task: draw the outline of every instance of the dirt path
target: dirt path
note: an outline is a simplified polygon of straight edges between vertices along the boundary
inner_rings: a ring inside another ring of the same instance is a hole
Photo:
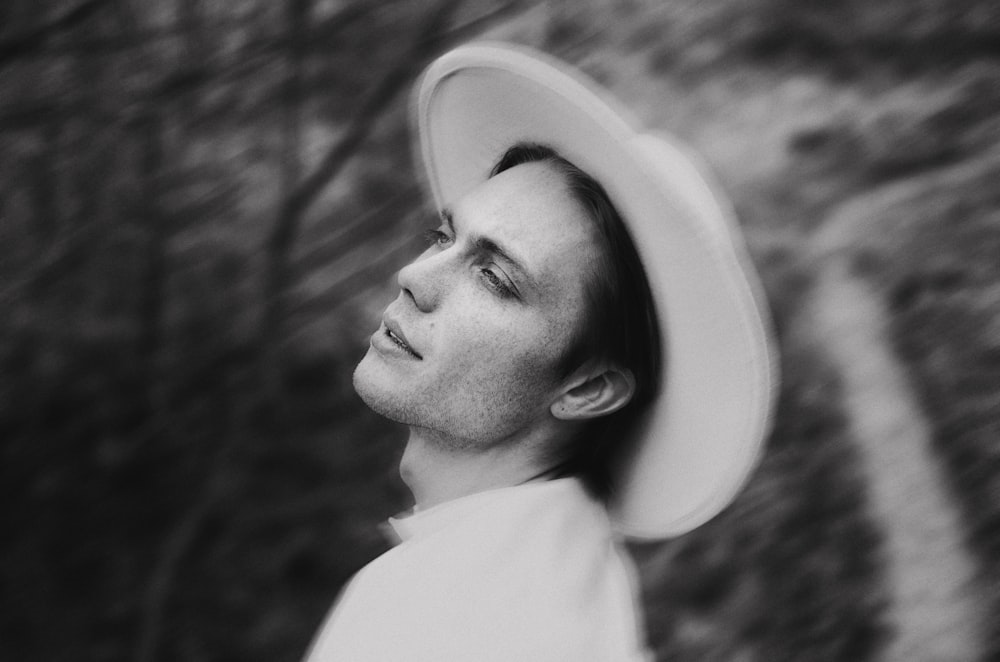
[[[886,565],[891,593],[890,620],[896,632],[887,649],[887,661],[974,661],[979,643],[978,611],[973,586],[974,566],[961,542],[963,537],[956,509],[945,491],[944,482],[930,448],[929,427],[915,401],[903,370],[893,355],[885,335],[886,312],[866,283],[850,275],[844,257],[832,256],[822,262],[810,310],[805,313],[813,335],[840,374],[851,430],[862,451],[873,513],[885,538]]]

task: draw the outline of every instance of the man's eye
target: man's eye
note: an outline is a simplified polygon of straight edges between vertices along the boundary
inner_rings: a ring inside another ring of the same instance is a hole
[[[435,229],[430,229],[423,232],[424,238],[428,244],[440,246],[444,246],[448,244],[452,241],[450,236],[441,230]]]
[[[515,294],[511,287],[507,285],[505,281],[488,268],[481,268],[481,273],[488,284],[488,286],[502,298],[506,298],[514,296]]]

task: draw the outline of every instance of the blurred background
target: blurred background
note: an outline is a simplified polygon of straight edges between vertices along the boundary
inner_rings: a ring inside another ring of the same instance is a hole
[[[471,38],[499,38],[539,47],[576,64],[612,90],[650,127],[674,132],[701,152],[734,202],[773,308],[784,368],[780,405],[764,461],[737,502],[709,525],[677,540],[631,546],[640,570],[650,641],[660,660],[1000,660],[1000,247],[1000,6],[992,0],[548,0],[384,0],[6,0],[0,7],[0,630],[0,658],[15,660],[299,660],[345,579],[386,547],[377,524],[410,504],[395,471],[404,431],[371,415],[354,395],[349,378],[384,305],[395,296],[393,273],[418,253],[428,213],[411,163],[407,98],[415,76],[436,55]]]

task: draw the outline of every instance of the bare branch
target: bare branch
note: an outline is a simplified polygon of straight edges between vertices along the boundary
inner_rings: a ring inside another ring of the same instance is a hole
[[[361,267],[342,276],[320,292],[313,295],[298,303],[295,313],[307,312],[311,315],[324,315],[355,295],[365,291],[365,288],[384,281],[404,263],[408,257],[413,257],[419,246],[419,238],[411,234],[404,234],[391,242],[379,241],[378,258],[365,264]]]
[[[200,532],[204,522],[215,506],[216,499],[210,493],[199,497],[184,517],[172,531],[169,537],[162,547],[149,581],[141,608],[142,613],[139,644],[136,653],[136,659],[140,662],[149,662],[155,659],[157,649],[159,644],[166,606],[177,571],[184,557]]]
[[[73,28],[86,20],[107,4],[109,0],[85,0],[47,24],[39,26],[25,34],[15,36],[0,42],[0,70],[12,60],[25,56],[44,47],[48,40],[60,33]]]
[[[442,28],[456,5],[456,0],[444,0],[416,32],[417,37],[408,55],[402,58],[395,67],[382,76],[379,83],[360,104],[348,123],[343,137],[329,152],[312,173],[308,175],[288,202],[289,209],[296,215],[302,214],[350,159],[367,136],[382,112],[402,90],[408,88],[417,72],[441,41]],[[275,236],[279,237],[290,229],[278,226],[275,230]]]
[[[409,205],[420,192],[416,182],[410,182],[378,205],[364,213],[340,225],[321,239],[311,242],[307,251],[295,260],[294,268],[299,277],[305,277],[312,272],[323,267],[347,251],[352,250],[359,243],[368,237],[375,235],[397,222],[393,214],[401,205]]]
[[[289,202],[290,207],[298,213],[304,212],[329,182],[335,177],[365,139],[381,113],[402,90],[408,88],[417,72],[422,68],[428,56],[440,48],[441,44],[481,31],[485,26],[518,8],[521,3],[516,1],[510,2],[451,30],[445,31],[440,30],[456,4],[455,0],[447,0],[439,4],[438,8],[417,32],[418,36],[409,56],[404,58],[381,78],[380,82],[361,103],[349,122],[343,138],[334,146],[323,160],[303,182]]]

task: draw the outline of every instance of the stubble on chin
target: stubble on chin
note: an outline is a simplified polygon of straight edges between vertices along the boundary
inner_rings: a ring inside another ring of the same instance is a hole
[[[367,406],[376,413],[393,421],[405,424],[409,422],[402,402],[385,388],[380,388],[380,382],[385,381],[389,376],[378,374],[377,359],[371,356],[373,351],[370,347],[368,352],[355,368],[352,379],[352,383],[356,393]]]
[[[357,366],[353,374],[353,385],[356,392],[365,404],[373,411],[389,420],[408,426],[413,430],[420,430],[421,437],[447,450],[455,452],[466,452],[477,446],[476,441],[449,433],[455,422],[440,420],[442,411],[427,411],[425,402],[422,410],[414,394],[403,392],[398,381],[392,375],[381,373],[377,358],[366,355]]]

